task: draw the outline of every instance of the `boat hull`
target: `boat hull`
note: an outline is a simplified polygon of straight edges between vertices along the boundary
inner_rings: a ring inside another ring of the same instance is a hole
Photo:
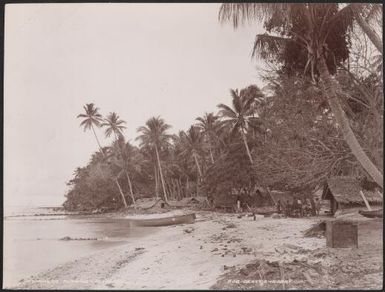
[[[359,213],[364,216],[370,218],[383,218],[383,210],[381,209],[377,210],[370,210],[372,211],[364,210],[360,210]]]
[[[151,227],[164,226],[182,224],[188,224],[193,223],[197,216],[193,213],[194,214],[178,215],[162,218],[140,219],[129,219],[130,226]]]

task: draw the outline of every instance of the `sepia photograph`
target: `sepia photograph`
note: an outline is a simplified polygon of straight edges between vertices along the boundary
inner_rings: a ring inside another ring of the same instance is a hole
[[[383,122],[384,104],[383,81],[383,6],[381,2],[363,3],[126,3],[13,3],[4,5],[3,253],[2,288],[12,290],[341,290],[383,290]]]

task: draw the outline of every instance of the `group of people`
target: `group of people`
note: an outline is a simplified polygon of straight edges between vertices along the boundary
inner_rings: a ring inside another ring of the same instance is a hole
[[[294,198],[290,201],[291,200],[286,200],[286,202],[281,202],[281,200],[278,200],[276,205],[277,209],[277,213],[286,215],[284,216],[286,217],[301,217],[312,216],[313,214],[313,209],[311,205],[310,200],[305,199],[303,200],[295,198]],[[317,198],[316,198],[314,204],[315,202],[315,211],[316,215],[319,215],[320,205],[319,199]]]

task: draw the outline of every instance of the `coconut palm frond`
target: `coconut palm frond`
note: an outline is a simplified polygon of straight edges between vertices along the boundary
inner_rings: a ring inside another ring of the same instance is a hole
[[[287,44],[288,42],[292,42],[292,40],[290,39],[276,36],[272,36],[267,34],[260,34],[256,36],[256,38],[254,44],[252,53],[252,57],[256,57],[265,58],[269,59],[270,58],[276,57]]]
[[[282,15],[286,15],[290,10],[290,4],[282,3],[224,3],[220,8],[218,18],[221,23],[227,22],[231,22],[234,28],[238,28],[239,24],[243,24],[247,21],[261,20],[271,18],[274,14],[278,12]]]
[[[94,106],[93,102],[90,104],[86,104],[83,108],[85,112],[85,113],[80,114],[76,117],[79,118],[84,118],[84,119],[79,126],[84,127],[84,131],[88,130],[86,129],[91,129],[93,125],[94,126],[99,127],[102,119],[102,117],[98,112],[98,108]]]
[[[328,19],[326,15],[325,14],[325,19],[327,19],[327,25],[328,29],[326,31],[326,36],[328,35],[330,30],[334,27],[338,25],[344,28],[343,30],[345,30],[350,27],[352,27],[354,18],[355,9],[359,9],[359,4],[356,4],[352,3],[345,6],[345,7],[341,9],[334,15]]]
[[[219,109],[219,113],[222,117],[235,118],[236,118],[237,114],[228,106],[224,104],[220,104],[217,106],[220,110]]]

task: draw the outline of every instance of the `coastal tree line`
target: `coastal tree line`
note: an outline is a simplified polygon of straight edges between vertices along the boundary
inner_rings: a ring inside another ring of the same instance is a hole
[[[173,135],[169,134],[171,126],[161,116],[149,118],[144,125],[137,129],[139,146],[131,145],[124,136],[125,122],[114,112],[103,118],[95,104],[86,104],[80,116],[83,129],[92,131],[99,150],[91,155],[89,165],[75,169],[74,177],[68,182],[70,187],[64,206],[70,209],[118,208],[130,205],[135,206],[135,199],[144,196],[162,197],[165,201],[201,194],[210,198],[232,192],[251,193],[256,186],[261,188],[303,193],[309,193],[321,185],[327,177],[335,175],[353,175],[366,177],[382,187],[383,151],[383,107],[382,40],[377,32],[382,26],[382,6],[375,4],[351,4],[345,5],[333,3],[313,4],[242,3],[222,4],[219,14],[219,21],[225,23],[230,22],[236,29],[240,25],[255,21],[262,22],[266,33],[257,35],[253,47],[253,57],[265,60],[265,68],[259,72],[266,86],[262,89],[255,85],[229,91],[228,101],[197,118],[189,128]],[[110,145],[101,146],[99,129],[103,130],[106,137],[114,136],[114,140]]]

